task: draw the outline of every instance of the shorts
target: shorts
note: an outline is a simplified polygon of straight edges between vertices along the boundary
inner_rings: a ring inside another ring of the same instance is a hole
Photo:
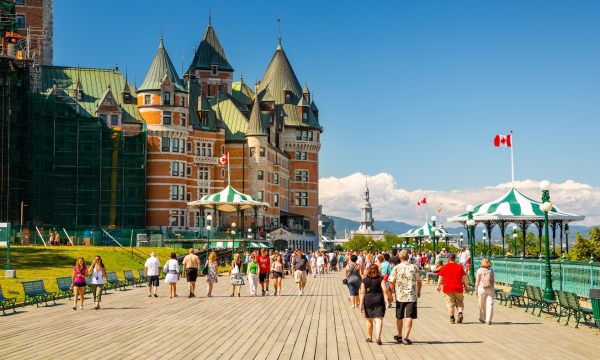
[[[86,287],[86,283],[84,282],[74,282],[73,285],[73,287]]]
[[[397,300],[396,305],[396,318],[399,319],[409,318],[413,319],[417,319],[417,302],[398,302]]]
[[[350,296],[358,296],[359,294],[359,290],[361,285],[354,284],[350,283],[348,283],[349,293],[350,291]]]
[[[294,273],[296,283],[306,283],[307,281],[307,272],[303,270],[295,270],[295,275]]]
[[[273,272],[273,279],[276,279],[283,278],[283,276],[282,272]]]
[[[464,307],[464,294],[462,293],[445,292],[444,295],[445,300],[447,308],[451,309],[455,307]]]
[[[189,282],[196,282],[198,275],[198,269],[196,268],[187,268],[186,271],[186,280]]]
[[[151,276],[147,276],[148,286],[159,286],[159,276],[157,275],[153,275]]]
[[[266,282],[269,282],[269,273],[267,272],[265,273],[259,273],[259,283],[262,284]]]

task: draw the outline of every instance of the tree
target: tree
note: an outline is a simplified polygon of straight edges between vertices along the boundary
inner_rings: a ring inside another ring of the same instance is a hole
[[[334,251],[342,251],[344,250],[342,246],[338,244],[337,243],[334,247]]]
[[[579,261],[590,261],[592,254],[595,261],[599,261],[600,257],[600,227],[594,227],[593,229],[587,232],[588,238],[581,236],[581,233],[578,232],[576,236],[576,241],[574,245],[572,250],[569,251],[568,256],[568,260]]]

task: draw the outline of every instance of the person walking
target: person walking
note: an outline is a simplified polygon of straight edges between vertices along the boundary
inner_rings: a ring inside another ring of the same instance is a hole
[[[355,308],[359,306],[359,290],[361,286],[363,277],[363,272],[361,267],[357,263],[358,258],[355,254],[350,257],[350,261],[346,268],[345,273],[349,290],[350,296],[350,301],[352,304],[351,308]]]
[[[251,294],[250,297],[256,296],[256,289],[258,282],[259,267],[256,261],[256,259],[255,255],[252,255],[247,270],[247,280],[249,281],[249,285]]]
[[[287,273],[288,275],[291,267],[291,261],[292,253],[290,249],[288,249],[284,257],[284,263],[286,275]]]
[[[494,281],[494,271],[491,269],[492,265],[489,259],[484,257],[481,262],[481,266],[476,275],[475,294],[479,299],[480,316],[479,321],[491,325],[493,314],[493,306],[495,294]]]
[[[340,252],[338,256],[338,262],[337,266],[339,272],[340,271],[344,268],[344,257],[343,253]]]
[[[200,261],[197,255],[194,254],[194,248],[189,248],[189,254],[184,257],[183,262],[183,271],[186,275],[186,279],[188,283],[189,294],[188,298],[195,297],[195,284],[198,276],[198,272],[200,267]]]
[[[457,256],[453,253],[449,253],[446,258],[449,262],[443,266],[439,273],[437,290],[439,293],[442,289],[442,283],[444,284],[443,287],[444,296],[450,318],[450,323],[454,324],[455,322],[462,323],[463,319],[464,302],[463,283],[465,291],[469,292],[468,282],[466,273],[462,267],[455,262]],[[455,307],[458,311],[458,319],[455,319]]]
[[[77,305],[78,297],[80,297],[80,310],[83,310],[84,297],[86,285],[87,268],[83,257],[79,257],[76,262],[76,265],[73,270],[72,281],[71,287],[74,293],[74,303],[73,310],[77,310]]]
[[[156,253],[152,251],[151,257],[146,260],[144,271],[145,269],[145,275],[147,279],[149,293],[148,297],[152,297],[152,290],[154,290],[154,297],[158,297],[157,292],[159,284],[159,277],[161,270],[161,266],[160,262],[156,257]]]
[[[261,255],[257,257],[257,261],[259,265],[259,282],[261,286],[262,296],[269,295],[268,291],[269,283],[270,263],[270,259],[264,247],[261,251]],[[266,292],[265,289],[265,281],[266,283]]]
[[[365,314],[367,332],[369,337],[365,340],[372,343],[374,324],[375,326],[376,344],[382,345],[381,338],[380,340],[386,307],[386,302],[384,298],[384,293],[391,303],[392,297],[386,286],[377,264],[371,264],[368,269],[366,275],[361,284],[361,312]]]
[[[100,256],[96,256],[91,266],[91,277],[90,281],[91,291],[93,295],[93,299],[95,303],[95,309],[99,310],[100,306],[101,298],[104,285],[104,277],[106,277],[106,269],[104,265]]]
[[[271,270],[271,271],[273,275],[275,296],[280,295],[281,295],[281,287],[282,279],[284,279],[283,268],[283,259],[281,255],[277,255],[272,265]]]
[[[317,263],[318,261],[317,256],[317,252],[312,253],[312,257],[309,257],[309,261],[311,265],[311,271],[308,272],[308,278],[310,278],[311,274],[315,279],[318,275],[318,268]]]
[[[179,279],[179,264],[176,258],[177,254],[173,251],[170,255],[170,259],[166,261],[165,265],[163,268],[163,272],[166,274],[165,279],[165,283],[169,285],[169,298],[177,297],[176,290],[176,286]]]
[[[396,293],[396,318],[398,334],[393,338],[398,342],[411,346],[412,342],[409,338],[412,327],[412,323],[413,319],[417,319],[417,302],[421,292],[422,284],[421,273],[417,266],[409,262],[409,255],[406,250],[402,250],[399,255],[401,263],[394,267],[390,275],[389,280],[390,290]],[[406,325],[404,328],[404,319],[406,319]]]
[[[317,260],[318,276],[322,278],[324,273],[326,264],[325,263],[325,256],[320,252],[318,252],[317,255]]]
[[[218,283],[218,268],[217,257],[215,252],[211,252],[208,259],[205,264],[208,268],[206,279],[207,285],[207,297],[212,297],[212,291],[214,283]]]
[[[244,285],[243,277],[241,273],[242,265],[239,253],[235,253],[229,272],[230,280],[232,291],[231,297],[234,297],[236,285],[238,292],[238,297],[240,297],[241,285]]]
[[[380,271],[381,275],[386,283],[386,288],[389,289],[389,277],[391,274],[392,269],[393,271],[393,265],[390,261],[390,255],[386,253],[386,254],[380,256],[383,260],[381,263],[380,267]],[[391,308],[392,300],[390,300],[387,305],[387,308]]]
[[[470,259],[469,247],[467,246],[465,250],[464,246],[461,250],[459,258],[460,265],[467,271],[467,259],[471,260]]]
[[[291,264],[292,268],[292,272],[294,275],[295,281],[298,285],[299,292],[298,296],[303,296],[303,291],[306,285],[307,279],[307,270],[310,268],[307,257],[303,254],[301,249],[296,249],[296,256],[292,259]]]

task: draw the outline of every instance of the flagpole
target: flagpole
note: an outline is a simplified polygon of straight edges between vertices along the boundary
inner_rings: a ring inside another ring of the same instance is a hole
[[[227,159],[228,175],[228,185],[230,185],[230,160],[229,153],[227,153]]]
[[[428,195],[426,195],[426,203],[425,201],[426,205],[426,224],[428,221],[428,206],[427,206],[429,201],[427,199]]]
[[[511,129],[511,161],[512,179],[512,186],[514,190],[514,167],[513,150],[514,139],[513,136],[513,132]]]

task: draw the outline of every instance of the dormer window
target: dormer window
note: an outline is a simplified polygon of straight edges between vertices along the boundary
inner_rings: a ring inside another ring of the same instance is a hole
[[[285,103],[287,104],[291,104],[291,95],[290,93],[286,93],[285,96]]]
[[[170,105],[170,92],[165,92],[163,95],[163,105]]]
[[[305,112],[303,112],[302,116],[303,122],[307,122],[308,118],[308,114]]]
[[[217,75],[218,73],[218,65],[211,65],[211,74],[213,75]]]
[[[208,126],[208,112],[202,112],[201,117],[201,125],[204,126]]]
[[[129,104],[133,101],[132,100],[131,94],[127,93],[123,93],[123,102]]]
[[[77,93],[77,101],[82,101],[83,99],[83,90],[78,90]]]

